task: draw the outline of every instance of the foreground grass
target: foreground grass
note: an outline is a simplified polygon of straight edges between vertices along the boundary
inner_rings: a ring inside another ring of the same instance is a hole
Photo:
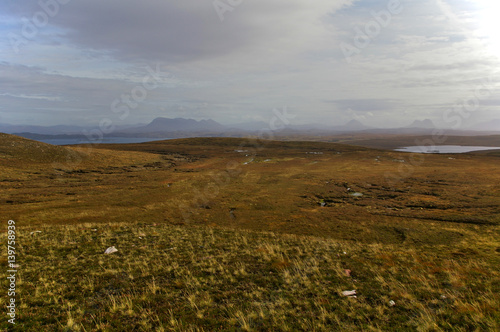
[[[498,240],[494,233],[469,232],[464,241],[449,245],[416,248],[386,244],[363,244],[311,237],[192,226],[179,227],[168,224],[102,223],[20,229],[18,235],[18,259],[20,266],[18,276],[18,319],[13,331],[201,331],[230,330],[257,331],[408,330],[431,331],[451,330],[462,331],[493,331],[499,328],[500,288],[498,266]],[[357,290],[357,299],[340,295],[343,290]],[[110,246],[115,246],[119,251],[107,256],[103,252]],[[6,320],[2,320],[1,329],[7,329]],[[6,244],[6,233],[0,236]],[[3,278],[2,289],[8,286]],[[1,306],[7,305],[3,296]],[[5,252],[1,257],[5,264]]]

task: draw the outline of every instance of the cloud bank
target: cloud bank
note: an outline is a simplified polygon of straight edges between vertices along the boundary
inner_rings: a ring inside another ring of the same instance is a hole
[[[11,123],[70,124],[79,123],[94,124],[109,113],[114,100],[140,86],[148,67],[160,68],[162,78],[126,119],[117,119],[117,124],[148,122],[157,116],[214,119],[223,123],[234,123],[252,120],[267,120],[273,108],[286,106],[297,115],[296,124],[318,122],[335,125],[360,118],[368,125],[403,125],[415,119],[432,118],[436,123],[442,122],[443,109],[466,97],[498,68],[499,62],[481,22],[484,6],[470,1],[416,0],[359,1],[347,0],[305,2],[301,0],[203,1],[180,2],[119,0],[97,1],[42,0],[17,2],[8,0],[0,4],[0,17],[4,23],[2,33],[5,37],[0,43],[0,88],[0,122]],[[498,86],[495,82],[491,95],[468,120],[472,123],[498,117]],[[348,59],[342,45],[349,45],[357,49]]]

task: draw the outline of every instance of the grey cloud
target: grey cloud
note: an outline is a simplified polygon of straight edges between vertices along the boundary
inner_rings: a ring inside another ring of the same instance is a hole
[[[488,99],[484,100],[484,99],[480,101],[480,105],[487,106],[500,106],[500,99]]]
[[[306,30],[310,27],[300,27],[303,22],[299,20],[312,17],[308,13],[313,12],[312,16],[326,14],[328,10],[338,8],[351,0],[339,0],[334,2],[321,0],[315,6],[296,0],[267,2],[263,1],[244,2],[226,14],[227,19],[221,22],[212,1],[168,1],[148,0],[144,1],[126,0],[87,0],[83,1],[72,1],[60,8],[59,14],[50,19],[50,23],[61,29],[62,38],[81,47],[103,51],[125,61],[148,61],[182,62],[211,58],[229,54],[242,49],[251,49],[272,39],[276,48],[281,46],[276,38],[293,39],[301,31]],[[11,6],[10,12],[19,16],[24,15],[28,16],[40,9],[36,2],[30,1],[26,5],[16,4]]]
[[[160,64],[164,70],[176,76],[151,93],[126,122],[149,122],[153,116],[177,114],[238,122],[245,117],[267,116],[273,108],[285,105],[295,108],[302,122],[336,120],[348,121],[353,115],[384,123],[428,111],[428,107],[420,107],[421,103],[437,104],[455,100],[470,91],[498,65],[460,25],[452,24],[434,0],[404,0],[404,11],[394,18],[369,45],[362,49],[353,63],[347,66],[339,48],[341,41],[352,43],[355,35],[354,26],[364,27],[372,18],[370,11],[386,9],[388,1],[320,0],[313,2],[298,0],[247,0],[227,14],[222,23],[213,7],[213,0],[176,1],[160,0],[73,0],[60,8],[59,14],[50,18],[50,24],[17,56],[8,51],[8,40],[3,41],[5,61],[24,64],[28,66],[0,63],[0,110],[13,119],[35,121],[32,114],[44,114],[46,121],[60,123],[90,117],[93,122],[110,115],[110,103],[124,93],[128,93],[143,76],[143,66]],[[39,9],[38,0],[0,1],[0,15],[5,25],[2,31],[20,31],[22,16],[30,17]],[[352,3],[357,5],[339,12],[343,5]],[[408,113],[402,116],[397,112],[408,108]]]
[[[3,93],[8,93],[13,96],[35,96],[60,97],[64,100],[70,102],[80,101],[87,103],[91,100],[100,103],[110,99],[113,95],[130,89],[133,84],[129,82],[125,82],[121,80],[81,78],[49,73],[46,73],[42,68],[0,63],[0,84],[3,88]]]
[[[137,84],[120,80],[83,78],[47,73],[40,68],[0,63],[0,85],[2,89],[0,96],[0,104],[3,105],[2,112],[5,116],[8,112],[9,118],[18,119],[24,117],[31,122],[36,121],[44,114],[51,114],[52,109],[57,123],[68,123],[85,119],[90,122],[103,117],[111,117],[118,118],[116,114],[111,111],[111,105],[113,101],[130,92]],[[158,92],[152,90],[147,99],[139,106],[138,110],[150,111],[155,109],[154,105],[149,105],[157,99]],[[59,114],[67,114],[61,118]],[[148,113],[144,112],[147,118]]]
[[[448,61],[448,63],[423,63],[418,65],[412,66],[407,69],[410,71],[441,71],[445,70],[445,71],[458,69],[459,70],[487,69],[491,68],[494,64],[493,62],[486,59],[476,59],[462,62],[458,62]]]

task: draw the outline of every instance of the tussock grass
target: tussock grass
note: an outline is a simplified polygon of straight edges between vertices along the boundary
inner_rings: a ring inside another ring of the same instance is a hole
[[[225,330],[258,331],[407,330],[434,331],[455,330],[462,331],[498,329],[500,316],[498,257],[489,253],[463,256],[459,253],[470,250],[468,244],[419,249],[380,244],[361,244],[312,237],[203,227],[174,226],[167,224],[101,223],[65,226],[37,227],[43,232],[30,235],[30,229],[23,229],[18,233],[20,271],[18,275],[19,302],[17,331],[208,331]],[[342,290],[357,290],[357,299],[340,296]],[[110,255],[103,255],[108,246],[114,246],[120,251]],[[481,236],[484,243],[494,244],[494,237]],[[350,276],[346,275],[345,268],[352,271]]]

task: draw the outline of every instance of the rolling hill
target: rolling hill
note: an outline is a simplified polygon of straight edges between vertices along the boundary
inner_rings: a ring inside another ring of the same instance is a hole
[[[9,134],[0,133],[0,156],[5,162],[9,161],[16,162],[46,163],[61,162],[80,160],[86,156],[70,148],[52,145]]]

